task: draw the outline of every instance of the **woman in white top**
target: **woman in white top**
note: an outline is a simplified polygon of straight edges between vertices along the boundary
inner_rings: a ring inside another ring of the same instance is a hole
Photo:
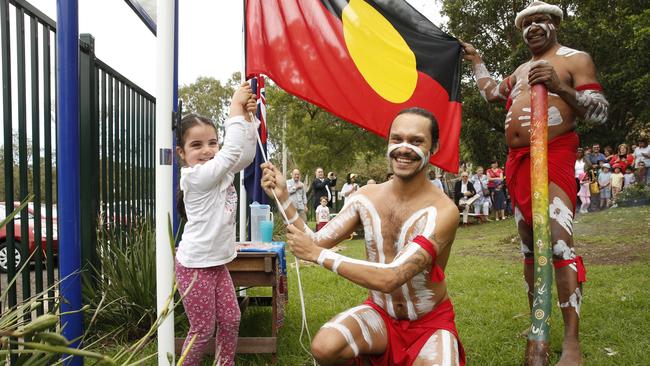
[[[578,180],[581,174],[586,172],[590,169],[591,165],[588,159],[585,158],[584,151],[582,148],[578,148],[576,154],[576,158],[574,168],[574,175],[576,179],[577,180]]]
[[[186,216],[187,221],[176,254],[176,278],[183,301],[184,308],[189,320],[190,328],[183,348],[184,352],[193,337],[197,337],[188,353],[183,365],[200,365],[206,346],[216,331],[218,357],[217,364],[233,366],[240,318],[240,313],[231,277],[225,265],[235,258],[235,218],[237,207],[237,194],[233,185],[234,174],[250,164],[254,158],[256,143],[256,124],[248,120],[248,112],[255,112],[256,102],[248,83],[243,83],[233,96],[230,108],[230,117],[225,123],[225,135],[223,147],[219,149],[217,129],[211,120],[195,115],[186,116],[176,128],[177,151],[182,161],[180,187],[182,200],[179,204],[180,212]]]
[[[357,175],[353,173],[349,173],[346,178],[346,182],[343,186],[341,190],[341,194],[343,197],[344,201],[358,190],[359,187],[357,183],[356,184],[356,179]]]

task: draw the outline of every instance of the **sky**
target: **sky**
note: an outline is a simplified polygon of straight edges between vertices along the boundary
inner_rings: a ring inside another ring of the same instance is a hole
[[[242,0],[181,0],[179,7],[179,86],[192,84],[199,76],[213,77],[225,82],[235,71],[242,71]],[[79,33],[91,33],[95,39],[95,52],[97,57],[151,94],[155,96],[156,48],[156,40],[154,36],[124,0],[79,0]],[[407,0],[434,23],[439,25],[441,21],[436,0]],[[33,5],[56,21],[56,0],[27,0]]]

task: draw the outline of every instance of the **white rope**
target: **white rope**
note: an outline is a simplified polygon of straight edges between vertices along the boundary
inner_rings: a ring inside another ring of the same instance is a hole
[[[304,295],[301,283],[300,267],[298,258],[294,256],[295,261],[301,309],[301,331],[299,337],[299,342],[302,349],[312,357],[313,364],[316,366],[316,362],[311,353],[305,346],[302,341],[304,332],[306,331],[310,345],[311,343],[311,337],[307,321]],[[276,202],[278,208],[285,222],[288,223],[289,221],[283,206],[279,200],[274,190],[272,190],[273,196]],[[265,162],[269,162],[268,158],[264,150],[259,133],[259,131],[256,131],[257,142]],[[251,111],[249,114],[252,122],[254,117]],[[302,224],[307,225],[307,222]]]

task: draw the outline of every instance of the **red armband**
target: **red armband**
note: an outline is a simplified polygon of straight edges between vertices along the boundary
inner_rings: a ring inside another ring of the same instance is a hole
[[[432,259],[432,263],[431,278],[432,282],[440,282],[445,279],[445,275],[441,268],[437,265],[435,261],[437,256],[436,250],[432,242],[422,235],[417,235],[412,241],[420,246],[431,255]]]
[[[583,260],[581,256],[577,256],[573,259],[567,260],[562,260],[554,261],[554,268],[561,268],[571,264],[575,263],[578,276],[578,282],[581,283],[586,282],[586,269],[584,265]]]
[[[590,90],[601,91],[603,90],[602,86],[598,83],[589,83],[591,84],[587,84],[576,87],[576,91],[581,91]]]

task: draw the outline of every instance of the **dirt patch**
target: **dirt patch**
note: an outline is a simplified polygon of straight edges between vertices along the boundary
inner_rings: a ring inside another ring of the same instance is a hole
[[[614,265],[627,264],[636,261],[647,259],[650,252],[650,242],[630,243],[624,243],[613,241],[609,244],[605,245],[599,243],[596,245],[589,245],[593,243],[583,241],[576,243],[576,252],[583,256],[586,264],[597,264]]]

